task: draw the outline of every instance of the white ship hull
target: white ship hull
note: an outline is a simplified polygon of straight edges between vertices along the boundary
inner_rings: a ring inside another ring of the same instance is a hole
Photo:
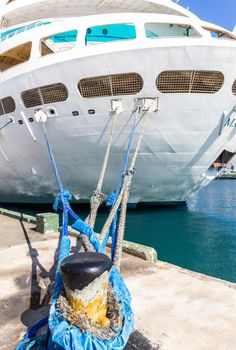
[[[236,77],[236,43],[212,42],[202,39],[189,39],[188,44],[176,40],[160,43],[152,41],[144,43],[123,43],[119,49],[100,45],[95,54],[93,46],[82,52],[68,51],[34,60],[9,70],[5,75],[0,76],[1,95],[12,96],[16,104],[16,109],[13,113],[1,116],[0,128],[6,124],[11,117],[14,121],[0,131],[0,202],[42,203],[51,202],[58,190],[49,159],[41,124],[36,122],[34,114],[36,108],[25,108],[20,97],[20,92],[54,83],[62,83],[67,87],[69,94],[67,101],[49,104],[39,107],[46,112],[53,108],[56,113],[47,120],[46,127],[64,185],[74,195],[79,194],[81,202],[87,202],[96,186],[110,133],[111,123],[111,97],[101,97],[90,99],[83,98],[78,91],[78,82],[85,77],[134,72],[140,74],[144,82],[143,89],[134,96],[120,96],[125,111],[118,117],[118,122],[103,188],[103,192],[108,195],[117,185],[132,125],[132,115],[135,98],[159,97],[159,110],[150,114],[137,160],[136,169],[130,196],[130,203],[165,203],[185,201],[206,185],[218,174],[211,166],[223,151],[236,152],[235,134],[236,128],[232,127],[236,98],[232,93],[232,85]],[[155,82],[160,73],[169,70],[218,71],[224,74],[224,85],[217,93],[207,94],[161,93],[157,88]],[[136,132],[136,140],[140,131],[139,127]],[[88,110],[95,110],[94,114],[89,114]],[[76,111],[80,112],[78,116],[72,115]],[[24,123],[18,124],[19,119]],[[33,122],[28,119],[33,118]]]

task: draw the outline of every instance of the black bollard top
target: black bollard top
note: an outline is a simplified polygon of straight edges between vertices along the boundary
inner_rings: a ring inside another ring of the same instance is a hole
[[[106,255],[101,253],[91,252],[85,252],[72,255],[64,259],[61,264],[60,268],[64,284],[71,290],[74,291],[75,289],[80,290],[84,289],[87,286],[106,271],[110,271],[112,264],[110,258]]]

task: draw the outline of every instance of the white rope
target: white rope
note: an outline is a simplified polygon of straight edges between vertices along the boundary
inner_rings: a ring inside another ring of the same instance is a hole
[[[124,191],[121,206],[120,220],[119,221],[118,232],[116,246],[116,250],[114,260],[114,267],[115,265],[118,270],[120,270],[121,259],[122,255],[122,249],[124,237],[126,218],[127,210],[127,206],[129,197],[130,189],[132,181],[133,173],[130,171],[128,171],[125,176],[124,183]]]
[[[124,185],[123,185],[119,195],[113,207],[110,212],[108,217],[102,229],[101,233],[99,237],[100,242],[102,242],[104,239],[109,229],[119,207],[123,196],[124,189]]]
[[[144,120],[138,140],[136,145],[134,154],[133,154],[130,166],[124,177],[124,181],[119,195],[112,209],[111,210],[99,236],[100,243],[101,241],[102,243],[110,227],[120,205],[121,203],[121,211],[118,229],[118,233],[116,249],[114,264],[119,270],[120,268],[121,259],[122,253],[122,248],[124,236],[125,227],[126,219],[127,207],[133,175],[134,175],[134,168],[141,143],[148,119],[149,114],[147,110],[143,115],[141,119],[144,118]],[[104,160],[99,179],[97,189],[94,193],[93,201],[91,198],[91,211],[90,216],[86,219],[93,229],[96,218],[97,211],[101,203],[99,199],[97,200],[101,190],[107,165],[114,132],[115,124],[116,120],[115,116],[114,116],[112,129]],[[137,109],[136,119],[139,112]]]
[[[143,117],[145,117],[141,131],[136,145],[135,151],[132,158],[131,163],[129,170],[129,171],[126,172],[124,180],[123,191],[124,191],[122,200],[121,211],[118,230],[117,238],[116,249],[114,260],[114,264],[119,271],[120,269],[121,260],[122,254],[122,249],[124,237],[126,218],[127,208],[130,191],[132,180],[134,173],[134,168],[142,139],[146,127],[149,114],[147,110],[145,113],[144,111]]]
[[[113,117],[113,121],[110,135],[104,159],[96,189],[93,194],[90,201],[90,213],[88,217],[87,217],[85,221],[93,230],[95,223],[96,219],[98,210],[100,206],[104,200],[104,196],[101,191],[104,180],[105,175],[109,158],[114,133],[118,114],[115,112]]]

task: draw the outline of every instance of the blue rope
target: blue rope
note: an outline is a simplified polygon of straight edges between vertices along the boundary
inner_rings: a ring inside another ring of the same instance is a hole
[[[123,185],[125,173],[126,173],[128,167],[128,163],[132,145],[136,128],[138,124],[139,123],[135,120],[137,119],[137,114],[138,110],[137,109],[136,114],[136,115],[134,119],[131,133],[129,139],[128,145],[125,156],[121,173],[121,175],[117,190],[116,192],[113,191],[110,196],[108,202],[108,204],[112,203],[112,207],[113,207],[119,195]],[[112,222],[111,229],[112,244],[111,249],[111,257],[113,263],[114,261],[115,255],[118,236],[118,227],[117,222],[118,224],[118,215],[117,212]]]
[[[133,141],[136,128],[138,124],[137,120],[136,122],[137,117],[137,113],[134,119],[131,133],[129,139],[128,147],[125,156],[123,166],[121,174],[121,178],[119,183],[118,188],[116,193],[118,193],[117,196],[117,198],[119,194],[123,184],[125,172],[126,172],[128,165],[129,157]]]
[[[44,318],[35,323],[34,325],[28,328],[28,330],[25,335],[23,341],[14,349],[17,350],[29,350],[36,344],[43,343],[44,340],[40,338],[32,340],[30,340],[34,337],[38,330],[48,324],[48,317],[44,317]]]
[[[43,129],[46,141],[46,142],[48,149],[51,161],[51,162],[56,179],[58,186],[60,190],[60,193],[63,194],[63,187],[62,183],[57,167],[54,155],[50,144],[48,139],[46,129],[43,122],[42,123]]]
[[[55,212],[56,210],[56,212],[60,209],[64,210],[63,209],[63,203],[66,199],[67,202],[70,202],[72,200],[72,196],[68,190],[63,190],[63,192],[58,194],[54,201],[53,208]]]

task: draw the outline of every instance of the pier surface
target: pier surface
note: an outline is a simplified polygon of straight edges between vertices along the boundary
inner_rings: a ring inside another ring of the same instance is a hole
[[[132,296],[132,304],[135,315],[135,329],[125,350],[213,350],[217,349],[226,350],[232,350],[236,349],[235,331],[236,327],[236,285],[193,272],[162,262],[150,264],[139,258],[123,254],[122,273]],[[28,326],[47,314],[49,297],[48,288],[53,278],[55,253],[58,243],[58,234],[43,235],[35,232],[35,225],[0,215],[0,306],[1,310],[0,327],[0,350],[13,350]],[[73,238],[74,250],[77,241]]]

